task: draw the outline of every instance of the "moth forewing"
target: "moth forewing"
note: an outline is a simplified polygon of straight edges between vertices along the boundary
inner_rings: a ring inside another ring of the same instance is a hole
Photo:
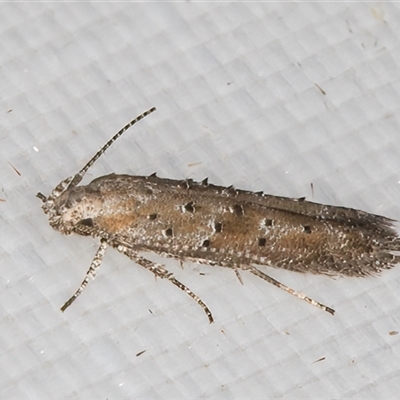
[[[214,318],[205,303],[187,287],[176,279],[163,265],[151,261],[142,255],[146,250],[183,261],[188,260],[203,262],[233,269],[241,281],[239,271],[248,271],[272,284],[309,303],[332,314],[334,310],[282,284],[259,269],[264,265],[298,272],[330,275],[361,276],[373,275],[394,266],[399,260],[400,241],[390,219],[349,208],[330,206],[309,202],[302,198],[292,199],[209,184],[207,179],[200,182],[165,179],[155,176],[107,175],[95,179],[86,186],[78,186],[86,172],[105,151],[130,127],[155,110],[154,106],[130,122],[112,137],[77,174],[64,180],[46,197],[39,192],[38,196],[43,202],[43,210],[48,216],[50,225],[64,234],[72,233],[100,238],[100,246],[81,285],[75,293],[62,307],[63,312],[77,298],[97,272],[107,247],[112,246],[158,277],[167,279],[194,299],[203,309],[212,323]]]

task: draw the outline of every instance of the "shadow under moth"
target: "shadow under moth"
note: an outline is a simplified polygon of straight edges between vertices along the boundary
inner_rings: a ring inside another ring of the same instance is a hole
[[[64,312],[95,276],[107,248],[111,246],[160,278],[167,279],[190,296],[202,307],[211,323],[213,319],[211,311],[199,297],[177,279],[162,265],[146,258],[142,253],[151,252],[183,261],[188,260],[233,269],[241,283],[240,271],[247,271],[325,311],[334,314],[334,310],[284,285],[263,272],[260,267],[267,266],[303,273],[323,274],[332,276],[365,277],[393,267],[399,260],[400,240],[395,230],[391,219],[358,210],[309,202],[302,198],[293,199],[214,185],[205,180],[198,182],[188,179],[183,181],[160,178],[154,174],[149,176],[137,176],[112,174],[100,177],[85,186],[78,186],[88,170],[123,133],[136,123],[154,111],[153,107],[130,122],[111,138],[76,175],[67,178],[58,184],[48,197],[37,194],[43,203],[42,207],[52,227],[64,234],[74,233],[100,239],[100,245],[79,288],[61,308]]]

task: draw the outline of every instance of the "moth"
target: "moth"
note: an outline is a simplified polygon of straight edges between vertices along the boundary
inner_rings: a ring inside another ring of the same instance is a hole
[[[76,234],[100,239],[100,244],[83,281],[71,298],[60,308],[63,312],[71,305],[95,276],[100,266],[107,247],[113,247],[158,277],[168,280],[185,292],[201,306],[211,323],[213,319],[211,311],[202,300],[163,266],[148,259],[144,254],[151,252],[183,261],[188,260],[232,269],[242,283],[240,272],[247,271],[301,299],[333,315],[334,310],[286,286],[268,275],[261,268],[265,266],[285,269],[301,273],[322,274],[332,276],[365,277],[393,267],[399,260],[400,240],[394,228],[394,221],[385,217],[350,208],[338,207],[309,202],[302,198],[288,198],[209,184],[207,178],[200,182],[159,178],[154,174],[147,176],[136,176],[111,174],[100,177],[83,186],[79,185],[88,170],[124,132],[155,110],[155,106],[130,122],[114,135],[90,160],[78,173],[60,182],[48,197],[38,192],[37,197],[43,201],[42,207],[52,227],[64,234]]]

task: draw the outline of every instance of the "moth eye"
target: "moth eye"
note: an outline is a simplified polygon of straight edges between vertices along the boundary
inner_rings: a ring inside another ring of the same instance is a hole
[[[158,214],[154,213],[155,214],[151,214],[147,216],[148,219],[152,221],[156,219],[158,216]]]
[[[238,216],[242,216],[244,214],[244,210],[242,205],[239,205],[237,204],[232,207],[230,207],[230,211]]]
[[[218,233],[222,232],[222,223],[216,222],[214,225],[215,232]]]
[[[310,234],[311,234],[311,227],[309,226],[303,226],[303,229],[305,233]]]
[[[172,237],[173,235],[173,229],[171,228],[167,228],[164,232],[167,237]]]
[[[88,219],[83,219],[79,221],[79,224],[82,225],[90,227],[93,227],[94,226],[93,219],[91,218],[86,218]]]
[[[210,242],[207,238],[202,244],[203,247],[209,247],[210,246]]]
[[[266,244],[266,238],[259,238],[258,241],[258,246],[265,246]]]

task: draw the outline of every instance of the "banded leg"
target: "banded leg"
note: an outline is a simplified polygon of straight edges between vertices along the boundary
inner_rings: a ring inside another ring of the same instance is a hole
[[[171,273],[163,267],[163,265],[159,264],[140,256],[134,251],[124,246],[119,245],[117,249],[129,257],[141,266],[150,271],[157,277],[159,277],[163,279],[167,279],[180,289],[186,293],[200,305],[206,314],[208,318],[210,323],[214,323],[213,317],[211,312],[204,302],[195,294],[187,287],[175,278],[172,273]]]
[[[70,299],[61,307],[61,311],[64,312],[76,299],[83,291],[89,282],[89,281],[94,279],[96,275],[97,271],[100,266],[106,250],[108,246],[106,239],[101,239],[100,245],[92,261],[89,269],[86,274],[85,278],[78,289]]]
[[[238,268],[235,267],[234,270],[236,276],[241,284],[243,285],[243,281],[239,272]]]
[[[277,287],[295,296],[300,299],[305,301],[312,305],[317,307],[333,315],[336,311],[331,308],[320,303],[308,297],[303,294],[298,292],[283,284],[266,274],[262,272],[256,268],[251,266],[243,268],[248,270],[255,275],[263,279]]]
[[[204,302],[194,293],[190,289],[175,278],[172,273],[168,271],[160,264],[155,263],[142,257],[138,256],[133,258],[136,263],[147,269],[152,272],[154,275],[159,277],[163,279],[167,279],[180,289],[190,296],[194,300],[200,305],[206,314],[208,318],[210,323],[214,323],[213,317],[211,312]]]

